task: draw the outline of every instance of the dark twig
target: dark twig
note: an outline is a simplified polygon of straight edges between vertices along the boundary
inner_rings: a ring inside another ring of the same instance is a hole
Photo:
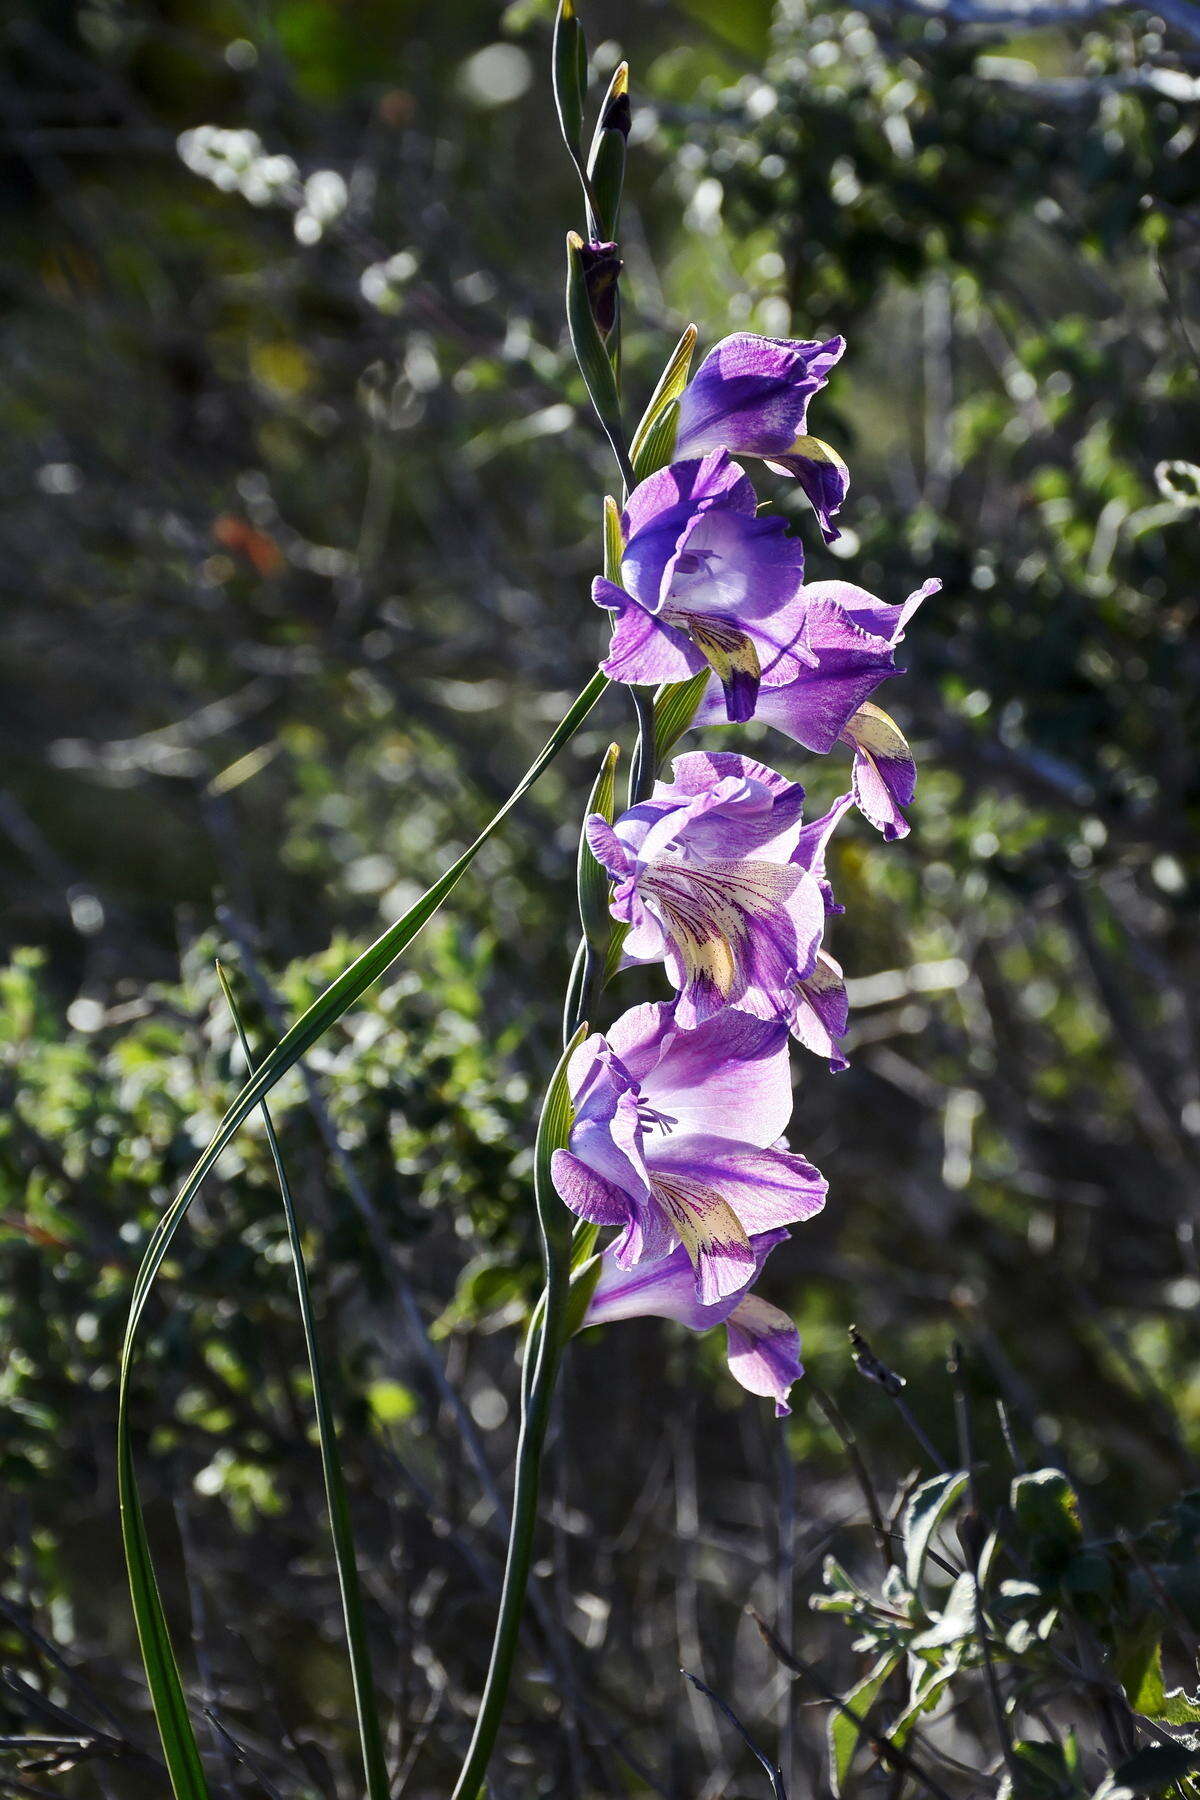
[[[1013,1789],[1017,1791],[1022,1772],[1014,1754],[1012,1738],[993,1660],[978,1573],[979,1556],[986,1534],[986,1526],[979,1506],[972,1450],[971,1419],[963,1375],[961,1346],[956,1340],[952,1348],[947,1368],[952,1382],[960,1466],[967,1471],[969,1508],[960,1526],[959,1535],[972,1581],[975,1629],[982,1655],[988,1701],[1004,1761]]]
[[[947,1466],[902,1397],[902,1391],[906,1383],[904,1378],[881,1361],[857,1325],[852,1324],[849,1328],[853,1359],[860,1374],[880,1386],[892,1401],[898,1413],[930,1461],[940,1474],[948,1473]]]
[[[834,1400],[822,1387],[810,1378],[808,1384],[809,1394],[839,1439],[866,1505],[885,1570],[891,1567],[895,1561],[891,1539],[869,1469],[853,1432]]]
[[[283,1800],[280,1792],[269,1780],[256,1764],[244,1747],[222,1723],[213,1708],[205,1706],[204,1711],[205,1717],[211,1724],[236,1761],[246,1768],[268,1800]]]
[[[775,1800],[788,1800],[781,1770],[756,1743],[742,1722],[729,1706],[702,1680],[682,1667],[679,1672],[723,1714],[758,1761],[770,1779]]]
[[[950,1800],[949,1794],[929,1771],[886,1735],[874,1732],[864,1717],[842,1699],[812,1665],[783,1643],[775,1632],[752,1607],[748,1612],[770,1650],[787,1669],[809,1681],[821,1697],[845,1716],[859,1731],[874,1753],[889,1769],[903,1771],[917,1781],[939,1800]]]

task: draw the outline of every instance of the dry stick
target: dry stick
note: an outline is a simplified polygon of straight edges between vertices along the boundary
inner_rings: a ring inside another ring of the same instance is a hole
[[[933,1775],[888,1736],[873,1732],[865,1717],[845,1702],[826,1682],[815,1668],[784,1643],[754,1608],[746,1609],[770,1650],[785,1667],[808,1680],[822,1698],[834,1707],[856,1727],[877,1757],[891,1769],[908,1774],[939,1800],[951,1800],[950,1796]]]
[[[905,1379],[881,1361],[857,1325],[852,1324],[849,1328],[853,1359],[860,1374],[882,1387],[895,1406],[898,1413],[928,1458],[939,1473],[949,1473],[946,1464],[908,1407],[902,1396]]]
[[[985,1527],[979,1506],[972,1452],[971,1422],[963,1374],[961,1345],[955,1340],[947,1367],[952,1383],[960,1465],[967,1473],[970,1510],[964,1524],[970,1523],[970,1531],[959,1532],[972,1581],[975,1630],[982,1653],[988,1699],[1005,1766],[1014,1790],[1018,1791],[1022,1772],[1014,1753],[1011,1732],[1006,1718],[992,1654],[978,1573],[979,1552]]]
[[[268,1800],[282,1800],[279,1790],[272,1784],[257,1766],[246,1750],[222,1723],[211,1705],[204,1708],[205,1715],[235,1760],[248,1770]]]
[[[895,1560],[891,1546],[891,1535],[888,1530],[870,1472],[853,1432],[832,1397],[810,1377],[808,1384],[808,1392],[839,1439],[866,1505],[885,1571],[894,1565]]]
[[[679,1671],[689,1683],[709,1700],[729,1721],[765,1771],[770,1779],[775,1800],[788,1800],[781,1769],[775,1765],[757,1744],[736,1714],[706,1683],[682,1667]]]

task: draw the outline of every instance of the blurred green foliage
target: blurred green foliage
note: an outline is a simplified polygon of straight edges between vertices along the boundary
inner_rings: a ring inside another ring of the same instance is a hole
[[[586,599],[612,466],[583,405],[562,323],[562,239],[577,205],[547,99],[547,6],[254,4],[16,3],[5,22],[0,496],[3,1020],[0,1232],[5,1578],[5,1651],[42,1689],[88,1711],[20,1625],[41,1630],[145,1737],[111,1513],[114,1357],[140,1244],[239,1077],[211,958],[234,969],[256,1044],[274,1033],[263,982],[291,1014],[474,835],[596,661],[601,629]],[[846,1355],[849,1322],[867,1326],[945,1461],[958,1461],[947,1342],[965,1339],[985,1504],[1007,1506],[1012,1472],[992,1402],[1003,1396],[1018,1456],[1067,1466],[1116,1599],[1088,1617],[1103,1655],[1127,1659],[1146,1605],[1138,1566],[1185,1571],[1194,1556],[1200,1278],[1193,1224],[1200,1143],[1197,722],[1198,200],[1195,46],[1143,13],[994,28],[907,9],[596,0],[585,9],[597,85],[628,54],[635,102],[625,207],[626,389],[635,415],[684,325],[850,339],[813,425],[848,457],[854,483],[836,556],[820,547],[789,492],[814,577],[847,576],[894,600],[932,573],[946,584],[909,630],[906,679],[881,696],[912,736],[922,771],[910,840],[886,848],[859,823],[835,852],[835,951],[851,979],[857,1031],[846,1076],[801,1068],[794,1139],[830,1177],[831,1205],[771,1267],[771,1295],[798,1313],[811,1375],[850,1420],[882,1494],[926,1457]],[[309,1243],[399,1757],[421,1750],[410,1793],[445,1792],[478,1688],[496,1580],[496,1522],[473,1460],[481,1443],[501,1486],[512,1445],[512,1331],[531,1280],[530,1097],[551,1064],[571,938],[575,822],[607,741],[630,730],[614,695],[393,977],[310,1061],[340,1148],[332,1155],[297,1075],[275,1103]],[[857,1593],[877,1560],[839,1440],[819,1406],[799,1404],[786,1439],[801,1472],[793,1538],[777,1436],[719,1375],[721,1350],[641,1323],[587,1337],[571,1355],[558,1441],[552,1550],[497,1794],[646,1792],[697,1793],[731,1753],[699,1699],[688,1712],[674,1669],[696,1659],[767,1740],[779,1724],[765,1654],[738,1615],[748,1597],[785,1625],[829,1534]],[[291,1794],[350,1791],[352,1732],[281,1211],[258,1125],[245,1129],[179,1242],[138,1379],[150,1519],[195,1686]],[[1194,1691],[1196,1600],[1180,1592],[1182,1620],[1120,1677],[1135,1704],[1165,1657],[1165,1684]],[[794,1635],[844,1693],[869,1672],[833,1613],[799,1614]],[[978,1659],[964,1651],[955,1755],[997,1754]],[[1049,1786],[1088,1794],[1115,1759],[1075,1720]],[[97,1762],[57,1778],[65,1794],[159,1792],[154,1773]],[[824,1780],[823,1747],[805,1712],[782,1745],[795,1792]],[[825,803],[847,771],[746,734]],[[463,1405],[456,1414],[400,1301],[402,1280]],[[395,1257],[382,1267],[364,1196]]]

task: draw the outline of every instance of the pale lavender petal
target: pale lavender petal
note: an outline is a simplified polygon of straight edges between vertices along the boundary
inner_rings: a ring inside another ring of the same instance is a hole
[[[826,382],[830,370],[843,353],[845,341],[839,337],[820,342],[765,338],[749,334],[736,334],[723,340],[709,352],[681,397],[676,449],[683,456],[724,444],[736,454],[776,457],[786,452],[805,428],[808,401]]]
[[[798,836],[792,860],[808,871],[819,885],[826,912],[839,913],[845,910],[836,903],[826,872],[826,862],[829,844],[835,829],[855,801],[851,793],[837,799],[826,814],[802,828]]]
[[[606,1180],[564,1148],[554,1151],[551,1163],[551,1177],[556,1191],[570,1210],[582,1219],[604,1226],[627,1225],[633,1214],[633,1202],[623,1189]]]
[[[828,1183],[806,1159],[788,1150],[750,1149],[736,1139],[696,1136],[646,1141],[647,1165],[655,1192],[660,1190],[664,1176],[686,1180],[719,1194],[730,1207],[748,1236],[809,1219],[823,1208]]]
[[[601,1034],[593,1034],[573,1052],[567,1068],[567,1081],[575,1112],[569,1142],[572,1154],[609,1184],[633,1196],[644,1196],[648,1189],[641,1144],[642,1130],[636,1085]]]
[[[791,1319],[779,1309],[755,1294],[741,1299],[726,1322],[728,1365],[736,1380],[751,1393],[775,1400],[776,1418],[789,1415],[788,1395],[793,1384],[803,1373],[799,1335]]]
[[[616,615],[609,653],[600,666],[609,679],[636,684],[654,684],[684,680],[706,667],[705,659],[683,632],[657,618],[625,591],[603,578],[597,578],[593,585],[593,600]]]
[[[622,1270],[610,1253],[603,1256],[601,1272],[581,1327],[638,1317],[662,1317],[681,1324],[694,1331],[702,1333],[725,1321],[743,1296],[736,1292],[709,1306],[701,1306],[696,1297],[695,1274],[686,1250],[681,1244],[667,1256],[654,1262],[642,1262],[634,1270]],[[790,1235],[785,1229],[759,1235],[750,1241],[755,1263],[752,1280],[759,1274],[770,1252]]]
[[[596,859],[615,880],[630,874],[635,866],[633,858],[603,814],[590,814],[585,822],[585,833],[589,847]]]
[[[678,1028],[671,1005],[660,1003],[630,1009],[607,1033],[611,1046],[640,1088],[648,1137],[663,1136],[662,1120],[671,1134],[721,1134],[734,1122],[745,1144],[764,1147],[774,1143],[784,1131],[793,1108],[786,1025],[778,1021],[763,1021],[731,1007],[690,1031]]]

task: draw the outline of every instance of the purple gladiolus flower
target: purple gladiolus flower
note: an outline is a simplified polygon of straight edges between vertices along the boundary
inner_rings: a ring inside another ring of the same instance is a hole
[[[623,949],[633,962],[662,960],[678,992],[677,1023],[687,1029],[732,1004],[759,1017],[777,1017],[791,984],[813,972],[827,910],[820,879],[802,845],[824,856],[820,830],[802,825],[803,789],[761,764],[736,754],[696,752],[674,759],[671,782],[658,781],[649,800],[627,811],[611,826],[597,813],[585,823],[590,848],[615,882],[610,910],[630,927]]]
[[[823,342],[767,338],[743,333],[725,338],[709,352],[681,397],[675,451],[681,458],[723,446],[736,456],[760,456],[773,468],[794,476],[813,505],[827,543],[840,535],[830,521],[843,502],[850,481],[844,462],[828,444],[807,434],[808,401],[826,384],[829,372],[844,352],[845,340],[838,336]]]
[[[930,579],[901,605],[890,605],[850,583],[834,580],[806,585],[804,640],[814,660],[787,683],[759,691],[753,716],[779,729],[809,750],[827,754],[840,739],[854,748],[854,798],[865,815],[889,840],[906,834],[908,827],[900,808],[911,801],[915,787],[915,765],[903,736],[888,715],[868,701],[881,682],[898,672],[894,653],[908,622],[925,599],[940,590],[940,582]],[[714,684],[705,694],[694,722],[700,726],[724,722],[720,693]]]
[[[576,1049],[566,1071],[576,1114],[567,1148],[554,1152],[552,1178],[564,1203],[581,1218],[622,1229],[610,1252],[621,1270],[662,1258],[680,1245],[692,1267],[695,1297],[708,1307],[744,1289],[756,1270],[752,1237],[812,1216],[823,1206],[827,1183],[801,1156],[777,1147],[792,1109],[786,1026],[730,1009],[692,1030],[680,1029],[671,1006],[659,1002],[630,1009],[604,1035],[594,1034]]]
[[[786,1400],[792,1384],[803,1374],[798,1331],[786,1314],[745,1287],[708,1306],[697,1301],[694,1271],[683,1245],[664,1258],[624,1270],[610,1251],[602,1258],[601,1271],[583,1321],[583,1327],[643,1316],[668,1318],[698,1333],[726,1324],[727,1357],[732,1375],[750,1392],[774,1398],[777,1418],[791,1412]],[[754,1235],[750,1240],[754,1266],[751,1281],[756,1278],[771,1251],[791,1235],[785,1228]]]
[[[798,596],[803,578],[803,549],[780,518],[759,518],[752,483],[720,448],[702,459],[675,463],[648,478],[632,492],[622,516],[623,550],[620,586],[600,577],[593,584],[593,600],[614,614],[613,639],[602,670],[614,680],[637,684],[679,681],[712,666],[723,690],[727,717],[733,722],[751,717],[759,688],[790,681],[813,657],[802,641],[804,609]]]

